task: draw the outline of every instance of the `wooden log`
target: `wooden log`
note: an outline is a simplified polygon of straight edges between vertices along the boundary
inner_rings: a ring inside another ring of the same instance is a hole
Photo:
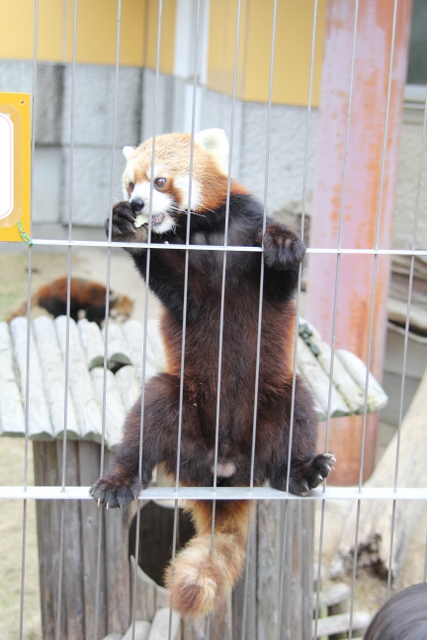
[[[115,450],[122,439],[122,428],[126,414],[116,380],[115,376],[108,368],[105,372],[105,414],[104,418],[105,422],[105,444],[111,450]],[[101,368],[94,368],[91,372],[91,377],[94,384],[95,392],[101,407],[104,407],[104,370]]]
[[[299,369],[308,383],[322,409],[324,416],[327,413],[330,382],[328,374],[320,367],[316,357],[304,341],[299,340],[298,344],[297,359],[297,364]],[[336,417],[348,415],[349,408],[343,397],[332,386],[330,412],[332,417]]]
[[[0,358],[1,362],[0,371],[0,431],[3,436],[21,436],[25,434],[25,417],[24,413],[23,402],[16,378],[14,367],[13,347],[8,324],[5,322],[0,322]]]
[[[80,339],[76,323],[71,319],[67,320],[66,316],[59,316],[55,321],[55,327],[64,359],[68,358],[68,371],[70,388],[76,410],[80,433],[82,438],[101,441],[102,419],[100,406],[96,396],[91,377],[86,364],[86,357]],[[69,348],[67,352],[67,326],[69,330]]]
[[[115,376],[125,410],[128,412],[133,405],[141,395],[142,384],[140,374],[136,366],[132,365],[128,365],[121,368],[116,372]]]
[[[115,370],[121,366],[132,364],[131,355],[128,347],[127,342],[120,325],[110,321],[108,325],[108,341],[107,350],[109,367],[113,370]],[[102,330],[102,336],[105,341],[106,330],[105,326]]]
[[[59,345],[53,321],[49,316],[40,316],[33,321],[33,329],[35,341],[40,358],[40,364],[43,376],[53,429],[55,437],[63,437],[65,429],[67,433],[67,438],[75,439],[80,436],[73,399],[68,389],[67,406],[67,413],[65,417],[65,365]]]
[[[164,640],[168,637],[168,640],[179,640],[181,634],[180,623],[181,622],[179,614],[169,608],[162,608],[157,610],[148,636],[148,640]]]
[[[146,380],[151,377],[164,368],[165,360],[164,348],[160,334],[159,323],[157,320],[150,320],[147,324],[145,377]],[[123,324],[123,332],[127,341],[133,362],[141,376],[144,369],[143,364],[144,327],[140,322],[133,320],[129,320]]]
[[[363,390],[365,389],[366,381],[366,365],[353,353],[343,349],[339,349],[335,352],[338,359],[349,372]],[[385,407],[388,401],[388,397],[384,391],[371,373],[369,373],[368,378],[367,413],[378,411]]]
[[[80,337],[86,356],[86,362],[89,370],[95,367],[102,367],[104,364],[104,359],[105,345],[103,336],[99,327],[96,322],[90,322],[85,318],[79,320],[77,324]]]
[[[390,551],[392,520],[392,504],[381,501],[362,501],[360,512],[358,535],[357,562],[359,566],[369,566],[381,576],[386,576],[391,565],[392,578],[397,578],[403,565],[408,544],[422,511],[417,501],[401,500],[396,503],[394,527],[393,547]],[[425,427],[427,419],[427,412],[425,400],[427,393],[427,368],[400,427],[400,444],[397,487],[427,487],[427,466],[425,462],[425,452],[427,448],[427,431]],[[333,560],[331,572],[335,575],[352,570],[357,519],[357,503],[353,503],[349,515],[346,519],[342,534]],[[363,486],[370,487],[394,487],[397,438],[397,433],[388,446],[370,478]]]
[[[122,640],[147,640],[149,636],[151,624],[144,620],[136,620],[130,626],[125,634],[122,638]]]
[[[364,388],[359,385],[344,366],[338,357],[334,357],[333,368],[333,383],[334,387],[343,398],[348,408],[348,413],[353,414],[358,414],[363,412],[364,408],[365,397]],[[330,371],[332,354],[332,350],[326,342],[319,340],[316,344],[318,351],[317,359],[322,368],[329,377]]]
[[[328,637],[336,634],[348,632],[350,628],[350,614],[346,613],[326,617],[318,619],[316,637],[320,638],[324,636]],[[355,612],[353,615],[351,627],[354,630],[365,630],[371,621],[372,616],[366,612]]]
[[[30,438],[47,440],[53,439],[54,434],[43,384],[43,379],[38,355],[33,334],[30,330],[30,369],[27,381],[27,319],[23,317],[16,317],[9,324],[14,347],[14,351],[18,365],[20,374],[20,384],[22,397],[26,402],[26,396],[27,382],[29,385],[29,413],[28,434]]]
[[[350,599],[351,595],[351,588],[345,583],[340,582],[330,586],[326,589],[320,591],[319,596],[319,609],[329,608]],[[313,610],[317,605],[317,594],[314,594],[313,599]]]

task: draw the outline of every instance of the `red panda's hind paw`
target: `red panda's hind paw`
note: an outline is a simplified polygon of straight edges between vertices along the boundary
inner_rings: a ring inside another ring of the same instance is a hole
[[[264,236],[264,258],[268,267],[279,269],[287,269],[297,266],[303,260],[305,253],[305,245],[297,235],[292,230],[285,226],[275,222],[269,224],[266,229]]]
[[[94,499],[98,505],[107,508],[124,508],[134,500],[138,498],[140,492],[142,487],[140,479],[137,475],[124,481],[119,481],[116,479],[109,479],[108,477],[100,478],[90,489],[90,494]]]
[[[335,457],[332,453],[326,452],[317,455],[305,463],[300,463],[292,466],[291,471],[289,487],[290,492],[297,495],[304,495],[321,484],[326,479],[330,472],[334,469]]]

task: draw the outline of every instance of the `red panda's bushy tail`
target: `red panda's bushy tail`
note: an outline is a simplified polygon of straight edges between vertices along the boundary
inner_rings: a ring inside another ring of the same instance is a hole
[[[249,501],[217,501],[216,506],[213,548],[211,531],[212,521],[212,501],[192,501],[189,505],[196,528],[197,534],[177,555],[174,562],[167,570],[166,579],[171,595],[171,606],[183,616],[196,616],[209,613],[221,597],[231,590],[241,574],[246,556],[246,545],[249,523],[248,519],[250,506]]]

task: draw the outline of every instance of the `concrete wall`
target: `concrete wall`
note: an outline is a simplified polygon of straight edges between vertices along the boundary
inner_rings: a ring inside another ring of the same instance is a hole
[[[122,198],[120,178],[124,165],[121,149],[125,144],[135,144],[152,135],[154,123],[156,134],[170,131],[191,131],[193,82],[162,74],[158,79],[156,104],[154,100],[156,85],[155,72],[135,67],[120,67],[118,77],[118,93],[115,101],[116,74],[114,66],[77,64],[74,73],[71,65],[39,63],[37,67],[35,95],[35,144],[33,198],[33,222],[66,225],[71,215],[73,225],[100,226],[108,214],[112,203]],[[202,88],[198,90],[196,105],[196,129],[215,126],[224,128],[229,135],[233,118],[232,174],[264,202],[266,177],[268,108],[265,104],[236,101],[234,107],[229,97]],[[306,163],[307,113],[306,108],[273,105],[270,117],[270,143],[267,208],[271,212],[277,211],[292,201],[301,201],[304,179],[309,193],[312,189],[316,141],[317,109],[312,109]],[[411,248],[422,135],[422,123],[404,122],[402,130],[397,189],[394,242],[394,248]],[[0,65],[0,91],[33,92],[33,66],[31,62],[1,60]],[[427,245],[427,218],[419,215],[417,249]],[[420,193],[420,211],[426,211],[427,190],[424,186]]]

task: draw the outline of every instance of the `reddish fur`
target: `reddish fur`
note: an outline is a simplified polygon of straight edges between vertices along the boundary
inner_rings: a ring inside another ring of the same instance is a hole
[[[172,476],[177,472],[178,428],[181,424],[179,479],[183,485],[212,486],[214,461],[220,469],[233,469],[217,476],[218,486],[263,485],[268,479],[273,487],[302,494],[317,486],[329,473],[334,458],[329,454],[316,455],[316,417],[311,395],[300,376],[296,376],[294,389],[292,372],[295,316],[293,297],[305,248],[297,236],[288,228],[267,218],[263,235],[263,209],[243,186],[231,181],[229,206],[226,206],[227,179],[208,152],[196,144],[194,148],[194,177],[203,196],[196,216],[171,208],[166,213],[174,220],[174,228],[161,235],[152,234],[149,286],[164,305],[161,329],[166,349],[166,367],[164,372],[150,379],[145,386],[143,416],[141,421],[141,402],[136,403],[126,418],[123,441],[110,469],[91,489],[93,497],[101,504],[113,507],[124,506],[137,497],[141,488],[149,484],[154,466],[160,462]],[[216,505],[214,551],[211,555],[211,502],[191,502],[197,535],[177,557],[168,574],[172,603],[183,615],[196,615],[210,611],[218,598],[230,589],[238,578],[244,562],[248,522],[248,502],[219,500]],[[168,167],[166,190],[173,194],[173,175],[183,178],[189,170],[190,139],[188,135],[170,134],[156,138],[156,164]],[[114,240],[146,243],[147,226],[134,228],[136,213],[128,201],[116,205],[113,211],[111,236]],[[185,252],[163,246],[185,243],[190,223],[190,244],[222,246],[228,212],[228,246],[264,247],[264,252],[227,251],[223,318],[220,314],[223,259],[222,250],[190,249],[187,264]],[[130,162],[135,181],[146,179],[151,162],[152,141],[147,141],[133,153]],[[256,421],[254,417],[259,301],[261,272],[263,276],[262,322]],[[147,252],[144,246],[128,250],[143,278],[147,277]],[[188,265],[188,281],[185,334],[184,381],[180,381],[184,306],[184,275]],[[221,327],[223,341],[219,413],[217,418],[218,360],[219,331]],[[252,459],[253,422],[256,423],[255,454]],[[139,461],[141,422],[143,426],[142,461]],[[219,440],[215,442],[216,423],[219,427]],[[291,467],[288,474],[288,459],[291,446]],[[293,436],[290,441],[291,415]]]
[[[89,319],[99,323],[104,320],[107,290],[105,286],[99,283],[82,278],[70,277],[70,315],[74,320],[78,320],[78,311],[84,311]],[[31,308],[38,306],[45,309],[55,317],[67,314],[67,303],[68,281],[67,277],[60,277],[49,284],[41,287],[31,298]],[[126,316],[131,314],[133,303],[127,296],[117,296],[110,293],[110,312],[120,313]],[[27,303],[25,303],[9,317],[8,321],[20,315],[27,315]]]

